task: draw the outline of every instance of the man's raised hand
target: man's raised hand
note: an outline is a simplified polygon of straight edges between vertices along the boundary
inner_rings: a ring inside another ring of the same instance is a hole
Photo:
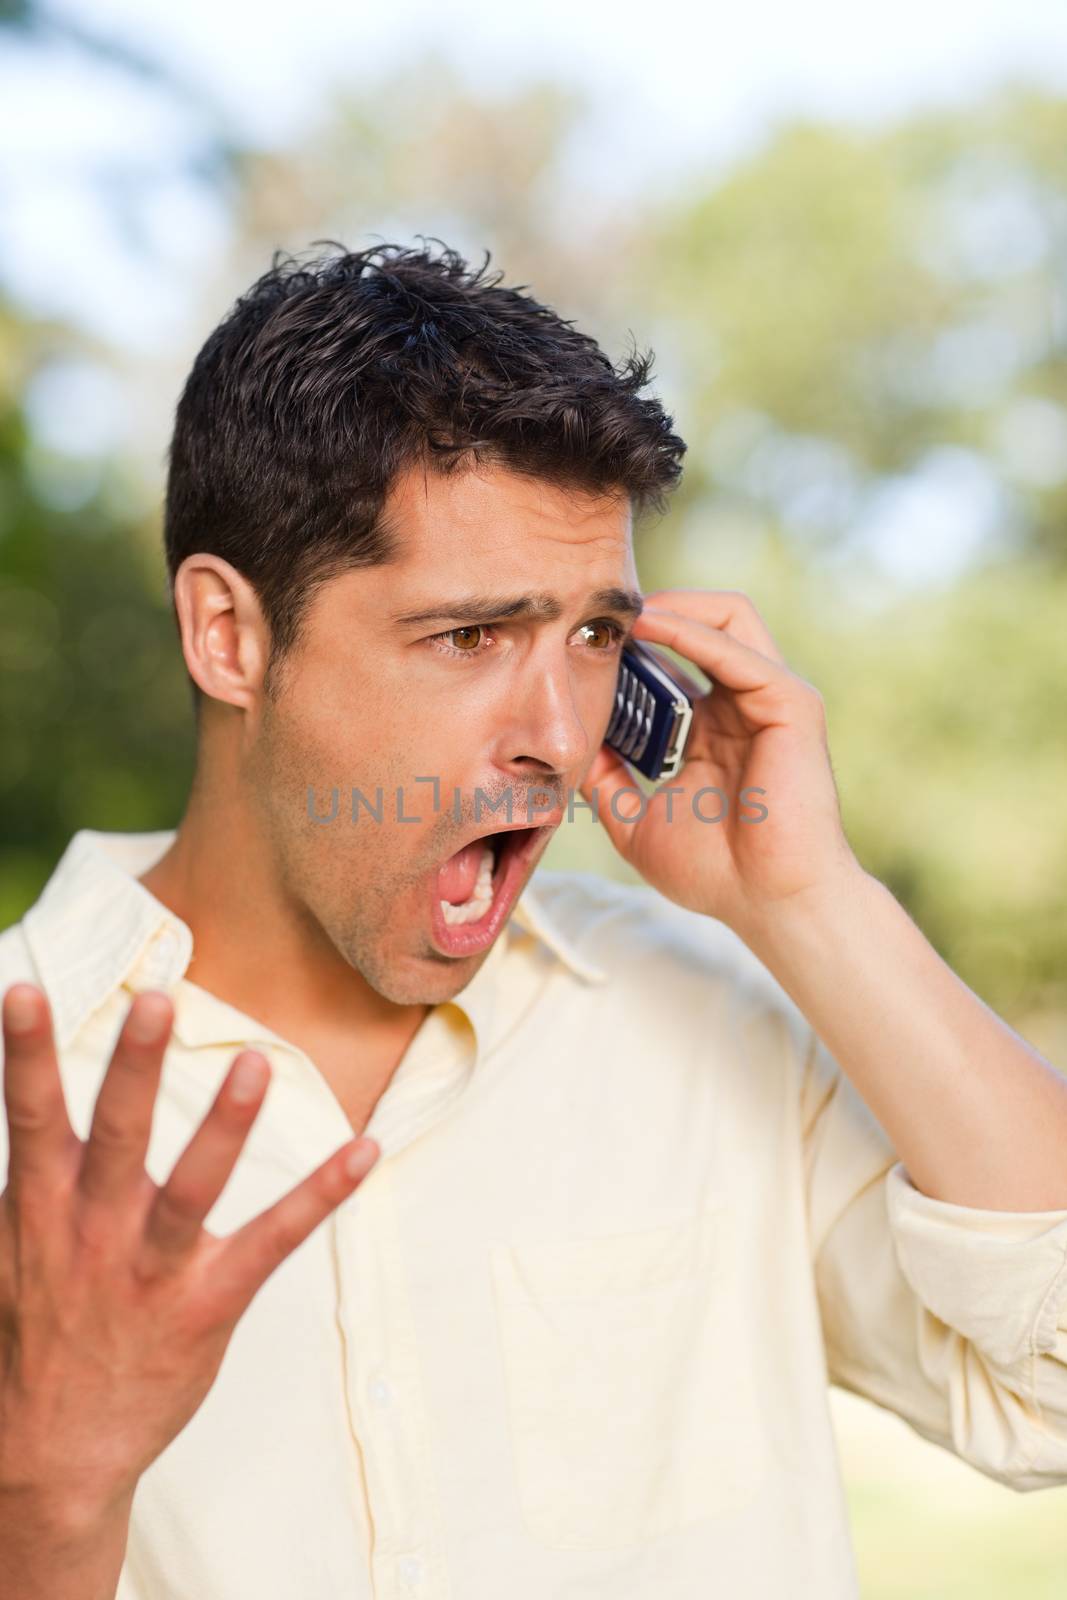
[[[3,999],[4,1095],[10,1145],[7,1185],[0,1197],[0,1581],[0,1589],[15,1600],[47,1594],[89,1600],[115,1593],[133,1490],[141,1474],[191,1418],[209,1391],[236,1323],[268,1276],[356,1188],[381,1154],[376,1142],[363,1136],[347,1143],[268,1209],[223,1239],[203,1227],[235,1165],[266,1092],[270,1067],[258,1051],[240,1050],[207,1113],[162,1186],[144,1171],[152,1116],[174,1013],[162,992],[141,993],[129,1008],[99,1092],[87,1141],[79,1141],[68,1120],[46,997],[34,986],[18,982]]]

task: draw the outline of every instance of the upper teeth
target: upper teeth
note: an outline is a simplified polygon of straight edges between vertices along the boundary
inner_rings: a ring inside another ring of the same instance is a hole
[[[441,899],[440,903],[445,922],[451,924],[472,922],[480,919],[492,903],[493,897],[492,878],[494,866],[494,855],[491,847],[484,846],[475,884],[470,899],[458,905]]]

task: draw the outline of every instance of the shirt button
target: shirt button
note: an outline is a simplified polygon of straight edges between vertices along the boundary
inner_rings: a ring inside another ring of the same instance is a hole
[[[170,962],[177,950],[177,936],[173,930],[167,929],[159,937],[156,949],[159,963],[164,965]]]
[[[419,1583],[423,1576],[423,1564],[421,1558],[416,1555],[407,1555],[400,1558],[398,1565],[400,1579],[406,1586],[413,1586]]]
[[[370,1382],[368,1391],[371,1399],[374,1404],[381,1407],[388,1406],[392,1399],[392,1389],[385,1379],[378,1377]]]

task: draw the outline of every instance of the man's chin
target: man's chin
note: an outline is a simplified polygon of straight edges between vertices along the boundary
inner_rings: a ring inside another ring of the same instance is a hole
[[[390,963],[388,971],[374,986],[381,995],[393,1004],[408,1006],[442,1004],[452,999],[464,989],[487,958],[494,945],[466,955],[448,956],[426,941],[418,951]]]

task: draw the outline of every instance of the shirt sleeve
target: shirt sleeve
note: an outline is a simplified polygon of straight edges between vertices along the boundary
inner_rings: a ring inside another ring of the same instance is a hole
[[[801,1114],[807,1211],[829,1380],[897,1413],[923,1436],[1019,1492],[1067,1484],[1067,1210],[1020,1213],[971,1208],[933,1198],[913,1185],[887,1134],[820,1039],[807,1027],[801,1088]]]

